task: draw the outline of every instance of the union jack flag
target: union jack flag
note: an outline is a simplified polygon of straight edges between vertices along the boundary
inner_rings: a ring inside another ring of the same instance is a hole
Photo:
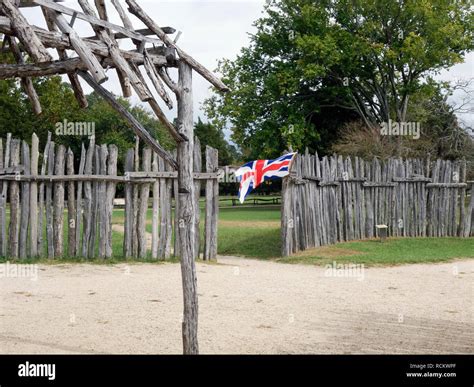
[[[239,197],[240,202],[243,203],[248,193],[260,185],[263,181],[278,177],[280,178],[289,174],[290,165],[296,153],[289,153],[273,160],[256,160],[245,164],[235,172],[235,177],[240,178]]]

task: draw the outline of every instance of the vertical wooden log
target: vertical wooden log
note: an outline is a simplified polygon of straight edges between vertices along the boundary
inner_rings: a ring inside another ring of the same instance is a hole
[[[64,182],[58,182],[54,184],[54,219],[53,223],[54,241],[54,257],[62,257],[64,252],[63,247],[63,228],[64,220],[64,195],[65,189]],[[57,150],[55,162],[55,175],[64,175],[65,167],[65,154],[66,148],[62,145],[60,145]]]
[[[178,185],[179,205],[178,220],[180,228],[179,236],[184,309],[182,327],[183,349],[184,354],[199,354],[198,339],[198,305],[197,284],[194,250],[192,246],[195,242],[194,207],[193,160],[192,153],[194,145],[193,126],[192,74],[192,68],[182,60],[179,64],[178,125],[180,132],[189,140],[178,143]]]
[[[5,206],[6,208],[6,204],[2,195],[3,191],[3,189],[4,181],[0,180],[0,230],[2,229],[2,224],[5,220],[4,217],[6,213]],[[0,137],[0,168],[3,168],[3,156],[4,158],[3,149],[3,141]],[[4,236],[1,231],[0,232],[0,256],[2,256],[2,247],[4,243]]]
[[[50,182],[46,184],[45,206],[46,208],[46,232],[47,246],[48,258],[54,258],[54,251],[55,253],[54,244],[53,219],[53,184]],[[50,141],[50,145],[48,151],[48,175],[54,175],[55,157],[55,143]]]
[[[125,185],[125,212],[124,216],[125,220],[124,229],[124,236],[123,249],[124,257],[128,258],[133,256],[133,221],[134,217],[133,198],[133,185],[129,180]],[[134,149],[129,149],[126,154],[125,165],[124,167],[126,179],[129,179],[129,172],[132,172],[134,169]]]
[[[138,221],[137,223],[138,227],[138,254],[139,258],[146,258],[147,252],[146,223],[147,217],[148,203],[150,187],[150,183],[144,183],[146,184],[141,184],[140,191]],[[143,172],[150,172],[151,168],[151,149],[147,147],[143,149],[142,168]]]
[[[89,180],[84,183],[84,202],[83,223],[84,227],[82,244],[82,253],[83,257],[89,257],[88,253],[91,235],[92,223],[92,184]],[[90,141],[89,146],[86,153],[85,165],[84,169],[85,175],[92,175],[93,164],[95,149],[95,139],[93,136]]]
[[[92,185],[92,199],[91,230],[89,243],[88,250],[88,256],[93,259],[96,255],[96,246],[98,229],[99,209],[99,201],[103,201],[99,196],[100,189],[99,188],[101,183],[94,181]],[[96,175],[100,174],[101,162],[101,157],[100,146],[96,144],[94,154],[93,173]]]
[[[292,201],[291,194],[291,190],[289,186],[290,182],[289,177],[284,177],[282,181],[282,193],[281,224],[282,256],[287,256],[291,255],[292,251],[292,236],[291,229],[293,225],[293,222],[291,214],[291,206]],[[210,243],[207,240],[208,231],[207,224],[207,187],[206,189],[206,218],[205,241],[205,246],[203,259],[206,259],[208,255],[206,246]]]
[[[462,237],[464,236],[465,228],[465,210],[466,192],[466,188],[461,188],[459,196],[459,221],[456,232],[457,236]],[[466,183],[467,169],[466,160],[462,160],[460,167],[460,183]]]
[[[7,203],[8,187],[9,183],[5,180],[2,185],[2,191],[0,199],[0,252],[1,256],[6,256],[7,252],[8,240],[6,222],[6,211]],[[8,168],[10,163],[10,153],[11,137],[11,133],[8,133],[6,140],[4,154],[5,160],[3,164],[4,168]]]
[[[153,195],[152,218],[152,244],[151,253],[153,260],[158,258],[159,230],[159,214],[160,206],[159,202],[160,198],[160,191],[159,193],[160,184],[157,178],[153,184]],[[155,173],[158,172],[158,155],[155,151],[153,153],[152,171]]]
[[[77,216],[76,211],[75,184],[74,180],[73,181],[68,182],[68,197],[67,201],[68,209],[68,237],[67,256],[72,257],[76,256],[76,220]],[[74,155],[71,149],[72,148],[68,148],[66,161],[67,173],[69,175],[74,175]]]
[[[195,241],[194,246],[195,250],[194,255],[198,259],[200,255],[200,248],[201,244],[200,242],[201,238],[200,227],[200,202],[201,183],[199,179],[194,180],[195,206]],[[196,135],[194,139],[193,162],[193,167],[195,172],[201,172],[202,166],[202,160],[201,145],[199,140]]]
[[[78,180],[77,187],[76,211],[75,232],[75,256],[81,256],[81,226],[82,222],[81,222],[83,214],[83,182]],[[81,145],[81,154],[78,175],[84,174],[85,165],[86,159],[86,150],[83,142]]]
[[[30,257],[34,258],[38,257],[38,247],[37,243],[38,239],[38,183],[34,181],[30,183]],[[39,148],[39,140],[36,134],[33,132],[32,138],[31,153],[31,157],[30,172],[32,176],[38,176]]]
[[[364,190],[365,201],[366,211],[366,229],[365,231],[367,238],[372,238],[374,230],[374,218],[372,200],[372,188],[366,187]],[[369,182],[372,180],[372,171],[370,162],[366,162],[365,167],[365,176]]]
[[[316,246],[322,245],[323,241],[322,234],[321,236],[323,214],[321,210],[322,206],[321,202],[324,194],[324,190],[318,184],[314,184],[313,188],[315,197],[314,209],[315,213],[315,227],[316,239],[315,237]],[[337,231],[336,227],[337,217],[337,206],[334,186],[330,193],[334,204],[333,209],[333,215],[330,226],[332,231],[333,231],[332,235],[335,241],[337,240]],[[314,156],[313,167],[313,173],[317,178],[321,178],[321,163],[318,156],[317,151]],[[331,168],[331,172],[333,172],[332,167]]]
[[[205,242],[203,259],[207,260],[216,259],[217,255],[217,223],[219,207],[218,206],[218,183],[217,179],[208,179],[206,182],[206,208],[205,231]],[[218,168],[218,152],[216,149],[206,146],[205,156],[206,154],[206,172],[211,173],[217,172]]]
[[[466,214],[466,218],[464,235],[465,237],[474,236],[474,181],[472,181],[470,185],[470,201],[468,209]]]
[[[45,196],[45,183],[41,182],[39,185],[38,211],[38,223],[37,230],[38,228],[37,251],[39,256],[43,255],[43,244],[44,228],[43,230],[44,222],[44,210],[45,202],[44,204]],[[47,141],[43,153],[42,163],[41,170],[41,175],[45,175],[46,173],[51,144],[51,132],[48,133]]]
[[[174,257],[180,257],[180,246],[179,231],[180,231],[178,218],[179,208],[179,195],[178,180],[174,179],[172,183],[173,184],[174,202],[174,244],[173,253]],[[177,151],[175,150],[173,154],[173,158],[177,159]]]
[[[333,194],[334,192],[334,186],[323,186],[322,191],[323,199],[321,203],[319,200],[315,204],[320,208],[320,212],[323,218],[323,221],[318,231],[320,244],[325,245],[332,242],[334,237],[337,237],[337,232],[333,229],[333,225],[336,219],[334,219],[334,211],[336,208],[335,198]],[[326,156],[322,158],[320,166],[322,176],[324,176],[324,180],[329,181],[336,181],[336,169],[330,165],[330,160]],[[308,203],[308,207],[312,205],[312,203]]]
[[[158,258],[168,259],[171,255],[172,224],[171,222],[172,212],[171,206],[172,198],[172,179],[161,178],[160,180],[160,232],[158,254]],[[158,162],[158,167],[160,171],[165,171],[170,169],[170,168],[160,156]]]
[[[20,204],[19,183],[13,180],[10,185],[10,217],[9,240],[9,253],[11,258],[17,258],[19,254],[19,220]],[[14,167],[19,165],[20,157],[20,140],[12,139],[11,144],[10,165]]]
[[[105,258],[106,254],[106,247],[107,241],[106,241],[108,234],[106,225],[108,221],[107,208],[107,184],[105,181],[98,183],[97,191],[97,218],[98,250],[98,254],[100,258]],[[99,149],[99,157],[100,161],[98,167],[98,174],[103,175],[107,175],[107,164],[108,152],[107,145],[102,144]]]
[[[21,214],[20,227],[19,250],[19,258],[26,258],[28,249],[27,250],[28,242],[28,228],[30,212],[30,182],[22,182],[21,185]],[[30,152],[29,145],[24,141],[22,141],[21,162],[24,167],[24,171],[25,175],[30,175],[31,168],[30,161]]]
[[[134,257],[138,257],[138,212],[139,208],[138,204],[139,194],[139,185],[134,183],[133,188],[133,223],[132,246],[132,252]],[[137,173],[140,169],[139,144],[139,138],[137,135],[136,139],[134,161],[134,169]]]
[[[106,225],[106,258],[110,258],[113,254],[112,235],[112,223],[114,207],[114,202],[116,191],[116,184],[112,182],[107,182],[107,192],[106,209],[107,217],[105,227]],[[117,176],[117,169],[118,149],[116,145],[109,145],[108,153],[109,153],[107,168],[107,174],[110,176]]]

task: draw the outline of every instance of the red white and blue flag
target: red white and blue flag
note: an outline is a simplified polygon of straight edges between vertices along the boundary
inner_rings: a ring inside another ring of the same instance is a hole
[[[297,153],[289,153],[273,160],[256,160],[245,164],[235,172],[235,177],[240,178],[239,199],[241,203],[243,203],[248,193],[260,185],[263,181],[275,178],[280,178],[289,174],[290,166],[294,156]]]

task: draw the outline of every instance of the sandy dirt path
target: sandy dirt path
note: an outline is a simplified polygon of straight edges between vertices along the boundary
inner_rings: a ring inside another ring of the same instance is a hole
[[[464,260],[441,264],[423,264],[365,269],[363,280],[326,276],[325,268],[227,257],[219,257],[219,264],[197,264],[200,310],[199,336],[201,353],[474,353],[473,289],[474,277],[474,260]],[[68,265],[40,265],[36,282],[28,278],[0,278],[0,353],[181,353],[180,327],[182,306],[180,269],[178,264],[142,264],[106,266],[100,265]]]

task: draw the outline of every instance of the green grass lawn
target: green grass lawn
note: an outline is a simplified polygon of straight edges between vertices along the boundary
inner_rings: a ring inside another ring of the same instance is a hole
[[[324,247],[311,249],[297,254],[291,257],[277,258],[278,262],[293,263],[301,263],[323,265],[337,261],[337,263],[362,263],[366,265],[391,265],[426,262],[441,262],[457,258],[474,258],[474,238],[453,238],[390,238],[382,243],[378,240],[352,241]]]
[[[274,208],[236,209],[221,209],[218,240],[218,246],[219,254],[228,255],[236,255],[262,259],[270,259],[285,263],[299,263],[323,265],[335,261],[339,263],[363,263],[367,265],[389,265],[422,262],[440,262],[455,258],[474,258],[474,238],[389,238],[383,244],[378,240],[352,241],[324,247],[311,249],[298,253],[293,256],[281,258],[280,253],[281,244],[279,223],[280,211]]]
[[[306,250],[289,257],[280,257],[281,242],[280,237],[280,210],[278,206],[266,205],[252,206],[224,206],[219,213],[218,236],[218,254],[223,255],[231,255],[268,260],[284,263],[297,263],[323,265],[336,261],[340,263],[363,263],[367,265],[390,265],[421,262],[440,262],[456,258],[474,258],[474,238],[390,238],[383,243],[378,240],[355,241]],[[106,263],[133,262],[122,258],[123,233],[113,231],[113,258]],[[113,216],[113,224],[124,225],[124,209],[115,209]],[[85,259],[65,257],[54,261],[69,262],[91,262]],[[152,233],[152,213],[150,209],[147,215],[147,232]],[[204,229],[204,209],[201,204],[201,233]],[[145,262],[155,262],[149,255]],[[67,230],[67,216],[65,215],[65,230]],[[67,235],[63,244],[67,246]],[[98,259],[92,262],[104,262]]]

